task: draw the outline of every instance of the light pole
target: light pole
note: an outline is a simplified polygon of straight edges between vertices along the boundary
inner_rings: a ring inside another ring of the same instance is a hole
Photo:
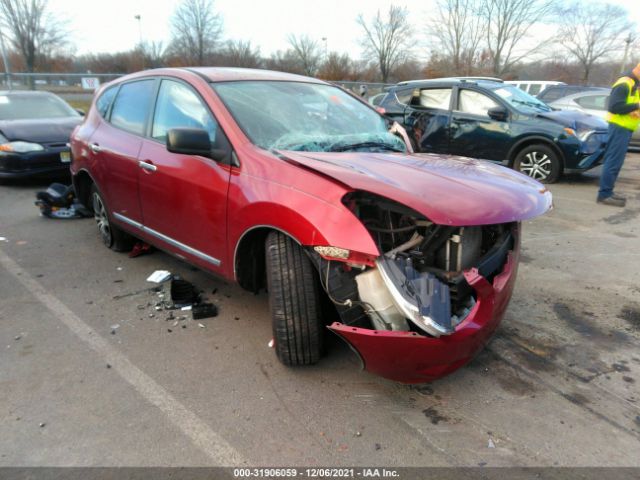
[[[0,30],[0,47],[3,61],[5,69],[5,75],[8,88],[12,91],[12,84],[10,66],[9,60],[7,56],[4,41],[4,36]]]
[[[324,42],[325,58],[326,61],[328,57],[328,38],[326,37],[322,37],[322,41]]]
[[[139,42],[138,47],[140,51],[141,58],[142,64],[142,69],[146,68],[145,67],[145,62],[143,46],[142,34],[141,23],[141,14],[137,14],[133,17],[138,21],[139,37]]]

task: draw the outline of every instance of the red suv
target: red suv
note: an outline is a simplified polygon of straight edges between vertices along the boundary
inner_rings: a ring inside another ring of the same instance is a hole
[[[72,172],[76,191],[85,204],[92,206],[103,242],[114,250],[125,250],[134,236],[252,291],[268,289],[277,357],[286,365],[314,364],[321,358],[326,328],[344,338],[360,356],[366,370],[406,383],[429,381],[455,370],[472,358],[498,326],[511,296],[518,262],[520,221],[545,213],[551,206],[551,194],[537,182],[506,168],[464,158],[408,154],[406,144],[388,131],[388,121],[367,104],[337,87],[315,79],[268,71],[215,68],[155,69],[127,76],[101,88],[85,120],[72,134]]]

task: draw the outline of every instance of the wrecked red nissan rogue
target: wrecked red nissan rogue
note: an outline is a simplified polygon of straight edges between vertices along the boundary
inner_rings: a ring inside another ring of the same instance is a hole
[[[129,75],[107,85],[99,91],[85,120],[72,134],[73,179],[78,197],[93,210],[103,243],[116,250],[124,250],[134,236],[210,272],[235,281],[250,291],[268,290],[276,352],[282,363],[293,366],[317,363],[322,354],[325,335],[330,331],[344,339],[360,357],[366,370],[406,384],[434,380],[464,365],[481,349],[500,323],[512,294],[518,264],[521,222],[542,214],[551,208],[551,195],[541,184],[510,169],[471,159],[412,153],[400,136],[390,133],[387,120],[365,103],[337,87],[312,78],[269,71],[217,68],[157,69]]]

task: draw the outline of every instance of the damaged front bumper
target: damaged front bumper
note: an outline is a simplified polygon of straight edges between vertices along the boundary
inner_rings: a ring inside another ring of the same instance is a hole
[[[508,253],[503,268],[490,282],[475,267],[464,272],[465,279],[475,292],[476,303],[462,321],[449,332],[441,331],[441,335],[428,336],[414,331],[400,331],[378,330],[355,327],[336,322],[328,328],[345,340],[360,357],[363,363],[363,368],[370,372],[401,383],[421,383],[435,380],[456,370],[472,359],[486,343],[495,331],[503,317],[511,296],[515,282],[519,255],[520,235],[516,233],[512,249]]]

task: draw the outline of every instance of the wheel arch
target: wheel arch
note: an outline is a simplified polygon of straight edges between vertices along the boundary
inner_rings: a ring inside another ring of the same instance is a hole
[[[303,245],[295,236],[281,228],[271,225],[266,224],[264,225],[257,225],[245,230],[238,240],[234,249],[233,264],[233,271],[235,279],[241,287],[248,291],[257,292],[262,288],[266,286],[266,276],[265,256],[266,254],[265,243],[267,237],[271,232],[276,231],[280,232],[287,236],[300,245]]]
[[[93,211],[93,205],[90,197],[91,193],[91,186],[96,183],[95,181],[86,169],[82,169],[73,175],[73,184],[76,196],[79,202],[89,210]]]

